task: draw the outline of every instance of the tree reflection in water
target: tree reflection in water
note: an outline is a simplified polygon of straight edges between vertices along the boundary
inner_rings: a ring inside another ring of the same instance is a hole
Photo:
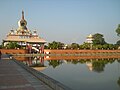
[[[62,64],[62,61],[60,60],[52,60],[48,61],[50,66],[53,66],[51,67],[55,68],[61,64]]]
[[[102,60],[98,61],[93,61],[92,63],[93,69],[93,71],[97,72],[101,73],[100,72],[104,71],[105,65],[104,61],[100,61]]]
[[[120,87],[120,76],[117,82]]]
[[[105,65],[109,63],[111,64],[116,60],[114,59],[78,59],[74,60],[65,60],[66,61],[65,62],[73,64],[77,65],[75,64],[86,64],[88,66],[89,70],[100,73],[104,71]],[[64,60],[51,60],[49,62],[48,60],[50,67],[51,65],[54,69],[55,68],[63,63],[64,61]],[[89,63],[89,64],[88,65],[88,63]]]
[[[120,59],[116,60],[119,62],[117,63],[120,63]]]
[[[65,62],[70,64],[70,63],[75,65],[78,64],[86,64],[88,66],[89,70],[99,73],[103,72],[105,68],[105,67],[107,64],[111,64],[116,60],[118,60],[116,61],[120,63],[120,59],[76,59],[77,60],[73,59],[75,60],[51,60],[47,62],[49,62],[49,66],[53,66],[51,67],[55,68],[63,63],[65,63]],[[117,82],[120,87],[120,76],[119,79],[118,78]]]
[[[93,59],[95,60],[87,61],[86,60],[86,64],[87,62],[91,63],[91,66],[88,65],[89,70],[100,73],[104,71],[105,66],[109,63],[111,64],[116,60],[114,59]]]
[[[120,87],[120,76],[117,82]],[[117,63],[120,63],[120,59],[116,60],[119,62]]]

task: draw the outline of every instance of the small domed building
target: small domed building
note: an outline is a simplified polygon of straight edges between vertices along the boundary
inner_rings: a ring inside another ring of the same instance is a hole
[[[46,42],[43,38],[39,37],[36,30],[35,29],[32,33],[27,27],[27,22],[24,17],[24,11],[22,11],[22,17],[18,22],[18,29],[14,30],[11,30],[7,35],[5,39],[3,39],[3,42],[4,46],[5,46],[11,42],[18,42],[16,43],[22,47],[24,47],[24,48],[29,50],[29,53],[32,53],[32,51],[39,53],[43,53],[44,51],[44,45]]]
[[[86,42],[87,43],[93,43],[93,41],[94,39],[92,34],[91,33],[88,37],[87,35]]]

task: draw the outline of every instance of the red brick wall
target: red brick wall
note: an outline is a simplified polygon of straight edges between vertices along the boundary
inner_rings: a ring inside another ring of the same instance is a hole
[[[0,50],[2,53],[3,54],[23,54],[28,53],[28,51],[24,49],[0,49]]]
[[[47,53],[45,52],[50,52],[52,54],[65,54],[69,53],[67,54],[72,53],[70,54],[75,53],[82,53],[82,52],[86,53],[90,52],[89,53],[95,52],[93,53],[98,52],[120,52],[120,50],[55,50],[45,49],[44,52]],[[24,54],[28,53],[28,50],[22,49],[0,49],[0,51],[4,54]]]
[[[61,54],[74,53],[84,53],[82,52],[86,53],[90,53],[101,52],[120,52],[120,50],[55,50],[45,49],[44,52],[47,53],[45,52],[50,52],[50,54]]]

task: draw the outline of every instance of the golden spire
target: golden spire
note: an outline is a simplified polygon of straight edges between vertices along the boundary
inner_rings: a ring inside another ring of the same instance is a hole
[[[24,11],[22,9],[22,18],[24,21]]]

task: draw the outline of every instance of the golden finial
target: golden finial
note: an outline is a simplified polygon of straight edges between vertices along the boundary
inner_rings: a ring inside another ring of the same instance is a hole
[[[22,18],[24,21],[24,11],[22,9]]]

